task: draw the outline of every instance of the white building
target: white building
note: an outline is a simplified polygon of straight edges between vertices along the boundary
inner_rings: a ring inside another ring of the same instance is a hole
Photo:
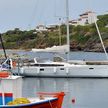
[[[79,23],[80,25],[91,24],[95,22],[96,19],[97,21],[97,17],[95,13],[96,12],[89,11],[87,12],[86,12],[80,15],[81,21],[79,21]]]
[[[47,30],[46,26],[42,25],[38,25],[36,28],[36,31],[40,32],[47,31]]]
[[[104,27],[108,27],[108,23],[107,25]]]
[[[70,22],[69,20],[69,25],[72,25],[77,26],[78,24],[78,20],[71,20]]]
[[[104,12],[104,15],[107,15],[108,13],[108,11]]]
[[[74,26],[80,25],[84,25],[82,26],[89,24],[91,24],[95,22],[96,19],[97,21],[97,17],[95,13],[96,12],[88,11],[80,15],[80,18],[76,20],[72,20],[72,25],[76,25]]]

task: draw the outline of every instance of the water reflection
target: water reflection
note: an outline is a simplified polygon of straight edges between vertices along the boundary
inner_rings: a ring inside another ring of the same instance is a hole
[[[63,105],[63,108],[106,108],[107,105],[108,107],[108,79],[83,79],[77,78],[79,79],[73,78],[40,78],[24,78],[23,81],[23,96],[30,97],[34,97],[37,91],[38,92],[42,91],[45,92],[51,92],[64,91],[66,94]],[[76,102],[72,102],[72,99],[76,100],[74,101]]]

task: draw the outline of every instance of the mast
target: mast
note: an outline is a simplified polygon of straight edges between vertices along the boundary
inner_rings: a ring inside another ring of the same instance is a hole
[[[61,18],[59,18],[59,44],[61,47],[61,27],[60,29],[61,26],[61,22],[60,24]]]
[[[4,52],[5,59],[7,59],[7,57],[5,49],[2,38],[2,35],[0,33],[0,38],[2,47]]]
[[[69,31],[69,2],[70,1],[66,0],[66,20],[67,32],[67,44],[68,48],[67,57],[67,62],[69,60],[69,56],[70,48],[70,44]]]
[[[101,40],[102,47],[105,53],[107,61],[108,59],[108,54],[105,48],[105,46],[103,42],[103,40],[101,34],[99,30],[99,28],[96,21],[96,18],[94,16],[95,25],[99,36],[100,42]]]

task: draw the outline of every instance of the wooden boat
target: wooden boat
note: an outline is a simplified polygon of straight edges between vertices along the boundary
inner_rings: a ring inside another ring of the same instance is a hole
[[[22,103],[25,101],[23,100],[16,104],[17,103],[13,104],[8,104],[8,103],[13,101],[13,100],[17,98],[18,99],[20,97],[22,97],[22,81],[21,83],[22,78],[23,77],[19,76],[10,75],[9,72],[5,71],[1,72],[0,73],[0,84],[1,82],[0,87],[0,108],[60,108],[62,107],[62,103],[64,95],[64,92],[52,93],[45,93],[41,92],[37,94],[40,96],[33,98],[27,98],[28,101],[29,99],[29,103]]]
[[[5,108],[61,108],[64,95],[64,92],[59,92],[61,93],[39,93],[40,97],[41,96],[49,95],[51,97],[45,97],[41,99],[42,98],[29,98],[29,101],[32,103],[26,104],[12,105],[0,105],[0,107]],[[54,96],[51,96],[52,95]]]

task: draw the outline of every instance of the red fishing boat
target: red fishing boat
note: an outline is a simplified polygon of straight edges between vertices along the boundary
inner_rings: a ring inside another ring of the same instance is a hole
[[[0,105],[0,107],[5,108],[61,108],[62,106],[63,99],[64,95],[64,92],[61,92],[57,93],[39,93],[39,94],[41,97],[37,98],[28,98],[30,102],[31,103],[25,104],[11,105]],[[8,96],[7,94],[8,98],[11,96],[13,96],[8,94]],[[45,96],[48,95],[48,97],[43,97],[44,96]]]
[[[38,93],[38,97],[32,98],[27,98],[28,101],[29,99],[29,103],[23,103],[24,100],[23,100],[18,103],[10,104],[8,103],[15,101],[13,100],[20,98],[18,97],[22,97],[22,77],[20,76],[16,76],[12,75],[8,72],[6,71],[2,71],[4,72],[0,72],[0,108],[61,108],[62,106],[63,99],[65,94],[63,93],[65,92],[51,93],[44,93],[42,92]]]

